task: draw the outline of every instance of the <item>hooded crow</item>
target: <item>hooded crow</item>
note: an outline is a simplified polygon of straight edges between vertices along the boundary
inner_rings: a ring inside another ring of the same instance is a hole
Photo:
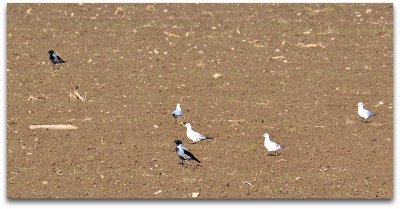
[[[201,163],[189,150],[184,147],[181,140],[175,140],[174,142],[176,145],[176,152],[178,156],[181,160],[182,161],[178,164],[184,165],[184,160],[189,160],[187,161],[193,160],[198,161],[196,162]]]
[[[65,63],[65,61],[53,50],[49,50],[48,53],[49,53],[49,57],[51,61],[53,64],[53,69],[56,64]]]

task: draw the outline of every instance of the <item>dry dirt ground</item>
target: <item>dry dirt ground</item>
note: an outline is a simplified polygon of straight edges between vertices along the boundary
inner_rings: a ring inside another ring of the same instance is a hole
[[[7,4],[7,194],[9,198],[188,198],[197,193],[200,198],[393,198],[393,4],[79,4]],[[194,129],[215,138],[192,145],[185,135],[186,129],[175,123],[170,114],[178,101],[186,113],[184,121],[192,123]],[[186,168],[178,165],[179,159],[175,153],[174,139],[179,139],[202,161],[201,166],[192,161]],[[267,155],[262,136],[265,132],[286,148],[276,157]],[[357,114],[357,103],[361,101],[378,114],[368,123],[362,122]],[[32,130],[28,127],[34,124],[69,124],[79,127],[75,130]],[[46,52],[52,48],[68,62],[53,70]],[[74,90],[82,96],[83,102],[74,95]]]

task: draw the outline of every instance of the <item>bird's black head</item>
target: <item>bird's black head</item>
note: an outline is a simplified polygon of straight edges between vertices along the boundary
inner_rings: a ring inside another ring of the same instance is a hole
[[[176,140],[173,142],[177,145],[182,144],[182,141],[180,140]]]
[[[54,50],[49,50],[48,52],[50,55],[54,53]]]

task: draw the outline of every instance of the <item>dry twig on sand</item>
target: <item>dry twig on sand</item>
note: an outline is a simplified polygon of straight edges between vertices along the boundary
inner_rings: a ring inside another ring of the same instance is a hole
[[[27,100],[28,101],[35,100],[33,101],[40,100],[48,98],[46,96],[42,94],[42,96],[37,97],[30,95]]]
[[[47,129],[64,130],[77,129],[77,127],[72,125],[32,125],[28,128],[31,129]]]
[[[69,93],[70,99],[72,98],[82,100],[80,101],[85,101],[86,99],[86,91],[85,94],[84,98],[82,95],[80,95],[77,89],[79,88],[77,87],[76,86],[72,94],[71,90]]]

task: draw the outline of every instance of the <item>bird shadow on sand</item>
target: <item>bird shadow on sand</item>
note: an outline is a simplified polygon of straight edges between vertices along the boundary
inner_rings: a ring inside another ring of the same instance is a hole
[[[199,168],[200,167],[204,167],[200,164],[193,165],[191,164],[184,164],[186,165],[177,164],[181,166],[180,167],[187,169],[188,168],[192,168],[193,170]]]
[[[273,153],[269,153],[265,155],[275,157],[283,156],[282,155],[281,153],[275,153],[277,154]]]

